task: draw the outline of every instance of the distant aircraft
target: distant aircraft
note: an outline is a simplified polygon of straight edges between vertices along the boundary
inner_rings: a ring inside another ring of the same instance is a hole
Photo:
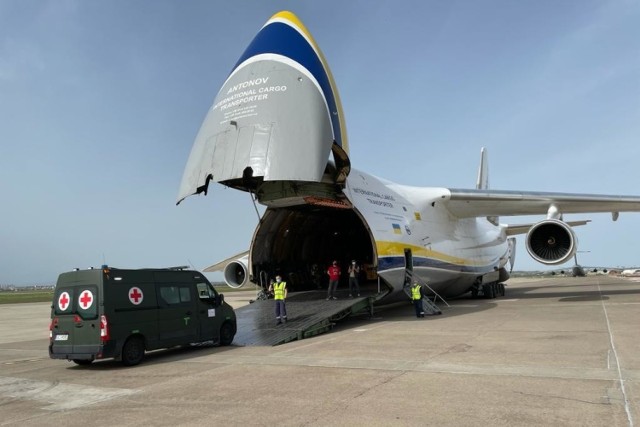
[[[620,212],[640,211],[640,196],[601,195],[490,190],[487,151],[482,148],[477,181],[474,189],[441,188],[404,186],[351,168],[345,120],[337,88],[324,56],[309,32],[293,12],[283,11],[272,16],[260,30],[236,63],[217,95],[198,133],[184,172],[177,203],[193,194],[206,193],[211,181],[251,193],[256,200],[267,207],[253,235],[248,251],[225,261],[225,279],[230,286],[239,287],[249,282],[262,283],[276,265],[283,271],[304,273],[315,264],[326,266],[333,259],[344,261],[356,259],[377,275],[388,300],[403,296],[409,273],[427,282],[434,291],[447,298],[469,292],[494,297],[502,293],[515,259],[515,235],[525,234],[527,252],[537,261],[546,265],[560,265],[575,256],[578,242],[572,227],[586,224],[588,220],[568,222],[563,220],[563,214],[611,212],[614,222]],[[542,215],[540,222],[525,224],[500,223],[499,216]],[[312,283],[301,280],[295,290],[316,289]],[[411,166],[411,156],[407,156],[407,167]],[[392,141],[398,147],[403,141]]]
[[[640,276],[640,269],[625,269],[620,273],[622,277],[623,276],[627,277]]]

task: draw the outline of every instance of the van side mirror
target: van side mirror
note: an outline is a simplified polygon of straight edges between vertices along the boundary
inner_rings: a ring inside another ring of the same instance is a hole
[[[224,296],[223,294],[219,294],[217,300],[217,306],[221,306],[224,302]]]

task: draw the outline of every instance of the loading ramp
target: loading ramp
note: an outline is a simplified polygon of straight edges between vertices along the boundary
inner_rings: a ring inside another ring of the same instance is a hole
[[[331,330],[335,323],[351,315],[359,313],[372,313],[374,302],[384,295],[365,291],[362,292],[360,297],[349,298],[347,290],[336,291],[337,300],[326,300],[326,290],[318,290],[293,293],[289,294],[286,301],[287,317],[287,322],[276,326],[274,300],[258,300],[250,304],[235,310],[237,321],[237,332],[234,339],[233,344],[243,346],[273,346],[314,336]]]

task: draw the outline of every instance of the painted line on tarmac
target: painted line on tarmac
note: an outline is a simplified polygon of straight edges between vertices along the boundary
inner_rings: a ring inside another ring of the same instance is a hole
[[[377,358],[346,358],[338,357],[277,355],[269,356],[260,355],[256,356],[247,355],[239,356],[229,356],[217,354],[215,358],[208,356],[198,359],[192,359],[191,362],[200,363],[222,363],[232,365],[279,366],[296,366],[334,368],[374,370],[437,373],[460,375],[502,376],[523,377],[575,379],[580,380],[593,380],[616,381],[618,377],[614,371],[604,369],[566,366],[562,367],[545,366],[511,365],[497,364],[493,365],[481,364],[458,364],[442,363],[430,361],[421,363],[417,360],[401,359],[388,360]]]
[[[609,337],[611,350],[616,364],[619,384],[624,400],[624,405],[629,427],[633,427],[634,424],[631,412],[629,399],[626,390],[625,383],[625,379],[622,373],[622,370],[616,348],[608,314],[600,285],[598,282],[598,291],[600,294],[602,309],[604,313]]]

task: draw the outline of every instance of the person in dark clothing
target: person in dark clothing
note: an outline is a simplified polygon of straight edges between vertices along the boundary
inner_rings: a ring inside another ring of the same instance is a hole
[[[358,277],[360,272],[360,267],[353,259],[352,262],[348,269],[349,279],[349,297],[351,297],[355,294],[358,296],[360,296]],[[355,292],[354,291],[355,288]]]

